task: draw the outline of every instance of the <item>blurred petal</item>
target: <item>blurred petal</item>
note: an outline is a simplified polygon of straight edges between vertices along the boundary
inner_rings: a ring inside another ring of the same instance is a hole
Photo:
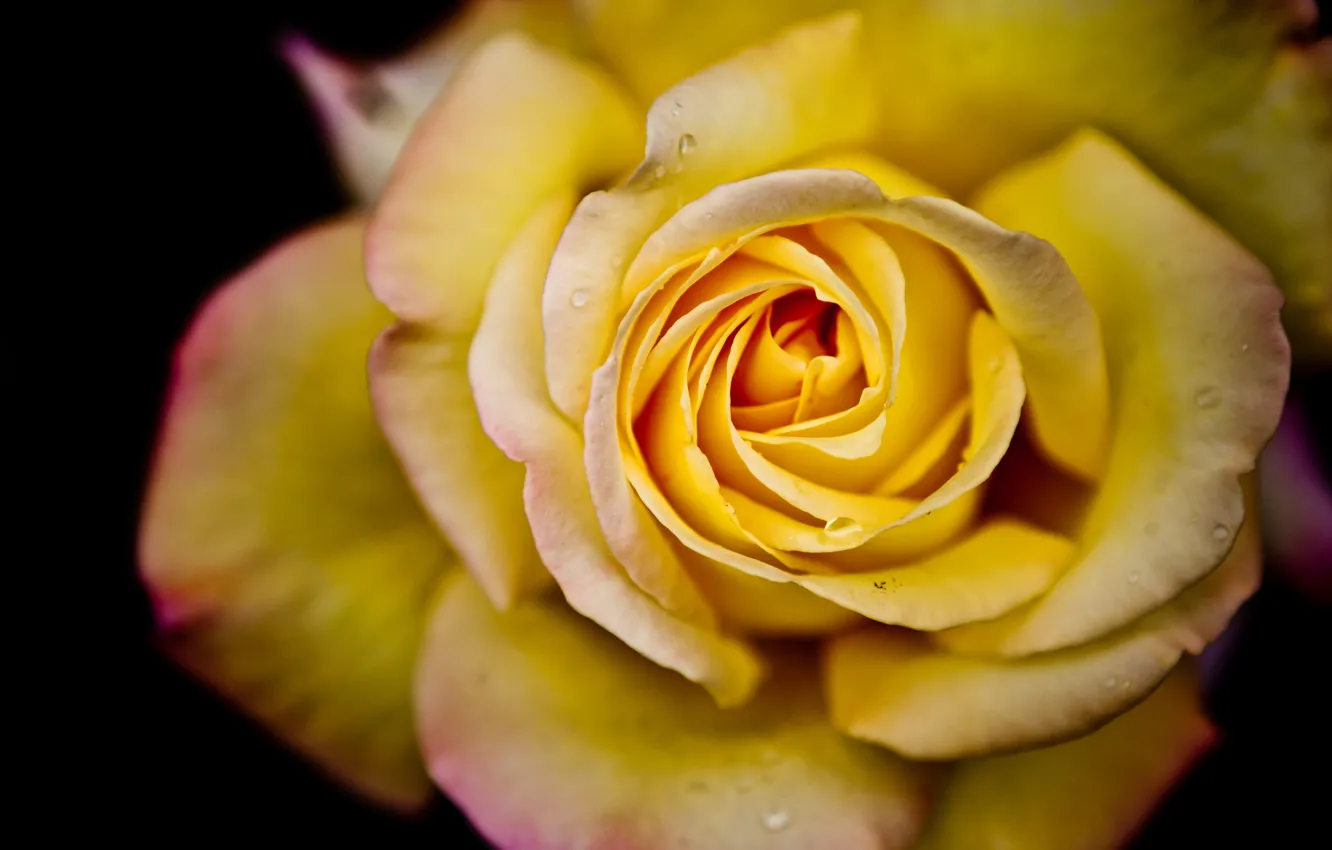
[[[637,656],[612,637],[557,603],[533,605],[498,616],[470,582],[462,578],[451,584],[435,610],[417,680],[418,720],[430,773],[487,839],[505,850],[561,850],[572,847],[625,848],[781,848],[889,850],[910,847],[924,820],[932,772],[838,735],[826,721],[820,701],[813,656],[790,648],[774,658],[774,677],[746,707],[724,711],[695,688]]]
[[[479,319],[486,288],[500,254],[538,204],[557,191],[570,191],[614,176],[634,163],[641,137],[638,114],[599,69],[545,49],[521,34],[507,33],[479,48],[457,73],[456,79],[422,118],[399,159],[370,226],[367,243],[368,276],[375,294],[401,319],[425,323],[454,334],[471,334]]]
[[[410,707],[410,683],[428,595],[451,556],[411,494],[373,420],[365,384],[365,358],[370,341],[392,317],[368,294],[361,272],[362,221],[345,220],[312,229],[280,245],[214,295],[195,320],[176,357],[173,386],[142,519],[140,551],[143,576],[153,594],[171,654],[347,784],[385,803],[406,808],[424,804],[430,789],[419,758]]]
[[[316,107],[347,187],[358,203],[371,204],[384,186],[393,163],[417,120],[473,50],[498,34],[515,29],[552,48],[572,52],[577,49],[576,36],[567,3],[557,0],[473,0],[459,15],[448,21],[438,34],[401,57],[374,66],[358,67],[328,54],[303,37],[295,36],[284,41],[283,53]]]
[[[1316,600],[1326,603],[1332,602],[1332,490],[1329,486],[1325,464],[1319,461],[1317,440],[1296,396],[1288,402],[1274,438],[1265,451],[1260,465],[1262,510],[1266,542],[1272,555],[1272,567],[1288,581]]]
[[[591,194],[581,202],[552,261],[543,302],[543,323],[546,330],[547,374],[552,400],[570,420],[580,421],[586,409],[593,371],[606,359],[614,334],[615,323],[635,294],[620,285],[627,277],[653,279],[656,271],[633,259],[653,230],[683,206],[717,185],[757,174],[832,146],[858,142],[870,133],[874,112],[860,51],[859,15],[845,14],[795,27],[767,43],[749,48],[676,85],[653,104],[648,116],[648,144],[643,160],[629,182],[608,192]]]
[[[910,630],[875,627],[830,639],[825,656],[826,684],[835,725],[853,736],[880,743],[913,759],[971,758],[1059,741],[1095,730],[1151,693],[1185,653],[1196,655],[1220,635],[1241,603],[1257,588],[1262,564],[1256,515],[1243,525],[1233,550],[1221,566],[1171,602],[1126,629],[1080,646],[1013,659],[956,654],[975,649],[968,644],[974,634],[984,643],[986,622],[933,634],[931,640]]]
[[[961,762],[954,770],[919,850],[1110,850],[1124,845],[1173,785],[1216,737],[1200,706],[1198,680],[1190,665],[1183,665],[1142,703],[1089,736],[1047,748]]]
[[[1265,269],[1240,246],[1152,176],[1118,146],[1093,131],[1083,131],[1050,155],[1004,174],[979,195],[977,209],[1005,226],[1027,230],[1050,240],[1067,259],[1102,320],[1115,412],[1110,460],[1082,533],[1083,555],[1044,598],[994,631],[994,652],[1009,655],[1043,651],[1087,641],[1140,617],[1207,574],[1225,555],[1244,516],[1240,481],[1275,428],[1289,379],[1289,349],[1279,321],[1280,296]]]

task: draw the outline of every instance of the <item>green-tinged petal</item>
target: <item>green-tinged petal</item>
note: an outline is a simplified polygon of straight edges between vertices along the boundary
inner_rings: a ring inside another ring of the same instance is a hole
[[[566,52],[580,52],[580,43],[567,2],[560,0],[474,0],[435,35],[404,55],[379,64],[360,67],[324,52],[308,40],[295,36],[282,45],[284,56],[295,71],[319,115],[348,190],[358,203],[371,204],[384,186],[392,166],[414,124],[472,51],[502,32],[519,31],[548,46]]]
[[[733,704],[749,698],[762,675],[761,663],[750,647],[716,631],[715,614],[677,562],[645,543],[632,550],[641,556],[624,565],[611,555],[594,512],[578,433],[554,409],[545,391],[539,293],[544,272],[572,200],[558,195],[542,205],[521,230],[499,265],[470,354],[469,367],[473,391],[487,433],[510,458],[526,466],[523,500],[537,550],[571,606],[650,659],[706,686],[721,704]]]
[[[506,33],[476,50],[458,71],[455,80],[422,117],[399,158],[373,218],[367,240],[367,271],[373,291],[401,319],[428,324],[451,333],[470,335],[479,320],[485,291],[501,252],[537,205],[554,193],[573,190],[611,178],[631,166],[641,148],[639,113],[600,69],[546,49],[520,33]]]
[[[1052,747],[961,762],[953,772],[918,850],[1109,850],[1122,846],[1146,819],[1174,783],[1210,745],[1215,735],[1200,706],[1198,682],[1191,665],[1185,664],[1142,703],[1089,736]]]
[[[540,47],[525,36],[510,33],[477,50],[420,123],[399,162],[372,221],[367,241],[369,277],[376,294],[404,320],[378,341],[370,368],[375,404],[382,425],[422,501],[496,604],[503,606],[547,580],[522,512],[522,468],[495,448],[480,426],[466,373],[466,356],[498,258],[529,214],[551,194],[574,191],[586,182],[625,169],[635,158],[638,133],[635,112],[598,70]]]
[[[617,320],[635,294],[621,286],[626,279],[652,279],[654,273],[634,258],[652,231],[685,204],[718,185],[768,171],[787,162],[808,157],[825,148],[859,142],[870,134],[874,113],[860,49],[860,16],[848,13],[794,27],[768,42],[745,50],[675,85],[656,100],[648,114],[646,153],[632,179],[608,192],[591,194],[580,204],[552,262],[543,301],[548,380],[554,404],[572,421],[582,420],[591,390],[591,374],[609,354]]]
[[[990,658],[971,654],[970,640],[985,641],[984,622],[926,636],[902,629],[875,627],[830,639],[825,656],[826,684],[835,725],[853,736],[880,743],[911,758],[950,759],[983,756],[1070,739],[1098,728],[1148,696],[1186,654],[1198,654],[1223,631],[1238,607],[1257,588],[1261,565],[1260,537],[1255,516],[1243,526],[1233,550],[1221,566],[1171,602],[1131,626],[1087,644],[1017,659]]]
[[[410,707],[410,686],[428,595],[452,556],[414,500],[372,418],[365,377],[365,355],[375,334],[393,318],[368,294],[362,274],[363,222],[345,220],[317,227],[280,245],[221,289],[200,311],[177,355],[172,390],[144,511],[140,542],[141,570],[156,602],[168,650],[186,666],[349,785],[385,803],[406,808],[424,803],[430,790],[418,753]]]
[[[975,208],[999,223],[1049,239],[1067,259],[1101,320],[1109,364],[1114,414],[1110,459],[1081,534],[1082,554],[1049,594],[993,631],[995,653],[1015,655],[1073,645],[1118,628],[1168,600],[1212,570],[1228,552],[1244,514],[1240,482],[1275,429],[1288,383],[1289,349],[1277,315],[1281,298],[1261,264],[1217,227],[1153,177],[1117,145],[1094,131],[1083,131],[1052,154],[1000,176],[980,194]]]
[[[911,846],[926,815],[933,772],[839,735],[828,723],[819,699],[815,658],[790,648],[773,655],[774,676],[744,708],[720,711],[703,692],[645,660],[561,604],[552,602],[497,615],[465,576],[451,583],[435,609],[417,679],[418,722],[430,773],[485,837],[503,850],[564,850],[568,848],[806,848],[810,850],[889,850]]]

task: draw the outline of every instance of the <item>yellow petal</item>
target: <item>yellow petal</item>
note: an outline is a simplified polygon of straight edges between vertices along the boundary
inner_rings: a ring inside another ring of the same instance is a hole
[[[1223,558],[1244,515],[1239,481],[1275,428],[1288,381],[1289,350],[1277,316],[1281,299],[1264,268],[1228,236],[1155,179],[1118,146],[1093,131],[1085,131],[1052,154],[1004,175],[981,194],[976,207],[997,221],[1050,239],[1071,264],[1102,322],[1115,404],[1112,455],[1082,532],[1082,556],[1045,598],[997,631],[994,651],[1011,655],[1048,650],[1085,641],[1137,618],[1204,576]]]
[[[813,655],[790,649],[773,658],[774,676],[746,707],[721,712],[705,695],[625,649],[619,642],[555,602],[496,615],[475,587],[461,576],[443,595],[433,617],[417,679],[418,721],[430,773],[488,840],[500,847],[729,848],[769,847],[790,850],[892,850],[911,846],[924,820],[932,774],[880,750],[837,735],[822,714]]]
[[[457,73],[456,79],[421,119],[396,164],[372,222],[367,242],[367,273],[375,295],[402,319],[428,324],[452,334],[470,335],[479,320],[486,288],[500,254],[537,205],[551,195],[610,178],[632,164],[641,137],[636,112],[598,69],[542,48],[526,36],[508,32],[478,49]]]
[[[1003,615],[1047,590],[1074,554],[1073,542],[1012,519],[991,520],[959,543],[917,562],[871,572],[831,576],[804,576],[796,579],[802,587],[879,622],[922,630],[936,630]]]
[[[380,194],[393,164],[417,119],[449,82],[472,51],[503,31],[518,30],[553,48],[572,52],[577,39],[569,9],[561,0],[475,0],[431,39],[404,55],[370,67],[359,68],[325,53],[305,38],[295,37],[284,43],[283,52],[317,110],[346,185],[356,201],[369,205]]]
[[[1254,252],[1272,269],[1290,302],[1287,319],[1308,345],[1305,352],[1325,362],[1332,356],[1332,163],[1332,40],[1313,46],[1281,46],[1291,32],[1310,23],[1314,3],[1247,1],[1220,7],[1207,3],[1136,0],[1103,4],[1045,0],[1014,5],[977,0],[924,5],[916,0],[862,0],[885,121],[879,148],[888,158],[961,197],[1000,170],[1050,148],[1081,124],[1105,129]]]
[[[538,295],[544,271],[568,209],[568,199],[557,197],[541,206],[526,224],[500,263],[470,355],[472,389],[488,433],[510,458],[526,465],[523,502],[538,551],[572,607],[648,658],[710,688],[719,703],[734,704],[749,698],[761,675],[760,662],[747,645],[716,632],[713,615],[690,580],[662,544],[628,541],[629,574],[609,549],[595,514],[578,433],[554,410],[544,389],[541,330]]]
[[[374,341],[369,364],[372,397],[379,422],[421,502],[494,603],[502,609],[548,585],[550,579],[536,551],[522,504],[523,467],[505,457],[486,434],[479,420],[467,372],[468,339],[423,325],[399,323],[386,330]]]
[[[869,133],[873,114],[858,47],[859,17],[840,15],[797,27],[760,46],[749,48],[663,93],[648,112],[648,149],[631,181],[606,193],[592,193],[580,204],[552,262],[543,302],[548,382],[555,405],[571,420],[580,420],[587,406],[592,371],[607,357],[616,321],[637,292],[620,287],[627,272],[647,284],[662,270],[636,255],[652,231],[683,205],[717,185],[766,171],[826,147],[858,141]]]
[[[365,355],[374,334],[392,318],[367,292],[361,272],[362,221],[349,219],[315,228],[280,245],[225,286],[203,307],[177,354],[170,398],[142,518],[140,553],[143,576],[152,592],[169,651],[190,669],[351,787],[390,805],[408,808],[424,804],[430,790],[417,751],[410,706],[410,684],[428,595],[451,556],[413,498],[374,422],[365,386]]]
[[[1216,736],[1199,703],[1199,684],[1190,665],[1182,665],[1148,699],[1092,734],[1064,744],[1020,753],[965,761],[954,768],[919,850],[1008,850],[1108,850],[1124,846],[1179,778],[1210,745]]]
[[[1185,653],[1197,654],[1224,629],[1236,609],[1258,586],[1261,556],[1257,521],[1246,522],[1228,559],[1213,573],[1166,605],[1131,626],[1088,644],[1010,660],[956,654],[973,648],[956,636],[984,633],[987,622],[933,634],[929,640],[915,631],[877,627],[830,639],[825,656],[826,684],[835,725],[854,736],[879,743],[918,760],[968,758],[1064,740],[1096,729],[1151,693]]]

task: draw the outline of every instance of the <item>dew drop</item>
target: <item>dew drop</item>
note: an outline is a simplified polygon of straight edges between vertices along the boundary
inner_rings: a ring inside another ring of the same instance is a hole
[[[675,117],[680,115],[682,108],[682,103],[678,100],[673,102],[673,106],[670,112],[671,116]]]
[[[1140,581],[1140,576],[1138,572],[1134,571],[1129,574],[1128,579],[1129,584],[1136,584]]]
[[[619,255],[616,255],[611,258],[610,264],[612,269],[617,271],[623,267],[624,261],[623,257]]]
[[[774,832],[782,830],[788,826],[790,819],[788,812],[781,810],[775,810],[764,813],[761,817],[761,822],[764,828]]]
[[[665,165],[659,164],[654,169],[653,173],[656,178],[659,179],[663,178],[667,172]]]
[[[703,215],[704,219],[709,221],[714,218],[714,213],[708,212]]]
[[[1247,342],[1241,345],[1240,349],[1242,353],[1247,352],[1250,348],[1250,346]]]
[[[678,151],[681,157],[688,155],[697,148],[697,140],[691,133],[685,133],[679,137],[678,144]]]
[[[1222,399],[1220,390],[1212,385],[1201,389],[1195,394],[1194,399],[1195,404],[1200,408],[1205,409],[1213,409],[1219,406]]]
[[[861,531],[861,525],[854,520],[848,517],[836,517],[827,522],[825,526],[825,532],[831,535],[846,535],[855,533]]]
[[[1115,687],[1118,682],[1117,677],[1111,676],[1106,678],[1104,683],[1106,688],[1111,688]]]
[[[588,290],[581,288],[575,290],[570,294],[569,303],[575,308],[582,308],[588,303],[590,296]]]
[[[996,356],[989,359],[987,363],[987,369],[991,375],[998,374],[1002,365],[1002,361],[1000,357]]]
[[[1230,531],[1225,525],[1217,524],[1212,531],[1212,536],[1214,540],[1223,541],[1229,537]]]

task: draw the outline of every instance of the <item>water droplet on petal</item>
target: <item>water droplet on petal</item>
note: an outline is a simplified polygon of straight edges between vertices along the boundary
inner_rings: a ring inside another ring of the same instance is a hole
[[[678,152],[682,157],[691,153],[697,146],[697,140],[691,133],[685,133],[679,137],[678,144]]]
[[[1217,524],[1212,531],[1212,538],[1218,541],[1225,541],[1229,536],[1230,532],[1228,528],[1221,524]]]
[[[1201,389],[1195,394],[1194,399],[1195,404],[1200,408],[1205,409],[1213,409],[1219,406],[1222,399],[1221,392],[1217,387],[1209,386]]]
[[[825,532],[833,536],[847,535],[859,532],[862,526],[854,520],[848,517],[836,517],[827,522],[825,526]]]
[[[1118,682],[1116,677],[1111,676],[1106,678],[1104,683],[1107,688],[1113,688]]]
[[[654,169],[653,173],[656,178],[659,179],[663,178],[667,172],[665,165],[659,164]]]
[[[617,271],[623,267],[624,261],[623,257],[619,255],[616,255],[612,257],[610,262],[612,270],[617,270]]]
[[[587,289],[580,288],[575,290],[570,294],[569,303],[575,308],[582,308],[587,304],[590,298],[590,294]]]
[[[1140,579],[1140,576],[1138,572],[1134,571],[1129,574],[1128,579],[1128,583],[1134,584],[1138,583]]]
[[[674,101],[673,106],[670,113],[673,117],[680,115],[682,108],[682,103],[678,100]]]
[[[779,831],[787,827],[790,819],[788,813],[783,810],[775,810],[764,813],[761,817],[761,822],[764,828],[774,832]]]
[[[1240,349],[1242,353],[1246,352],[1250,349],[1250,345],[1247,343],[1242,344]]]
[[[714,213],[708,212],[703,215],[704,220],[711,221],[714,217]]]
[[[1000,370],[1002,366],[1002,361],[1000,357],[996,356],[989,359],[987,363],[987,368],[990,374],[997,374]]]

